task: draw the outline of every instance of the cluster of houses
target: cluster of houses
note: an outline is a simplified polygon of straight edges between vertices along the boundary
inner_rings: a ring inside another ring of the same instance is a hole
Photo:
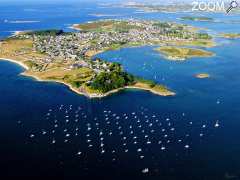
[[[34,50],[48,55],[47,64],[55,59],[71,60],[74,61],[70,68],[88,67],[93,68],[97,72],[107,69],[107,64],[96,61],[91,61],[86,57],[86,53],[90,51],[101,51],[110,47],[115,44],[128,44],[132,43],[145,44],[153,44],[153,42],[157,42],[174,40],[179,41],[183,40],[187,36],[193,39],[194,35],[192,32],[179,28],[179,25],[173,24],[158,24],[154,21],[150,21],[134,20],[123,21],[127,22],[127,26],[130,27],[127,31],[88,31],[83,32],[83,31],[71,33],[65,33],[58,35],[54,36],[50,35],[39,35],[33,34],[33,40],[34,44],[33,48]],[[169,35],[173,30],[183,36],[175,36]]]
[[[91,69],[97,74],[104,71],[106,72],[110,72],[109,67],[111,63],[108,63],[99,59],[95,59],[91,60],[79,60],[74,62],[74,63],[69,66],[69,69],[76,69],[84,67],[87,67]]]

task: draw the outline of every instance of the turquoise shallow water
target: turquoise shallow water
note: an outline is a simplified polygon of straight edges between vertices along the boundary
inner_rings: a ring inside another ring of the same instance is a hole
[[[12,63],[5,61],[0,61],[0,143],[0,150],[2,157],[0,162],[1,176],[19,176],[40,177],[44,176],[61,177],[74,177],[116,179],[129,178],[150,179],[229,179],[239,179],[240,157],[239,128],[240,124],[239,119],[240,106],[239,95],[240,84],[239,75],[239,40],[227,40],[216,38],[219,46],[207,49],[216,53],[216,57],[206,58],[195,58],[185,62],[172,62],[166,60],[150,46],[135,48],[125,48],[120,50],[107,52],[97,55],[109,61],[120,62],[128,72],[166,85],[178,94],[174,97],[162,97],[138,90],[126,90],[107,98],[91,100],[70,91],[66,86],[55,83],[38,82],[31,78],[21,76],[22,68]],[[177,18],[187,14],[183,13],[171,14],[159,13],[136,14],[134,9],[103,8],[91,3],[77,6],[67,5],[59,5],[54,8],[50,5],[35,5],[7,6],[1,5],[0,26],[0,34],[2,38],[10,35],[10,31],[30,29],[55,28],[63,28],[67,30],[69,24],[99,19],[99,18],[87,14],[96,13],[103,13],[116,14],[116,18],[128,18],[132,16],[137,18],[179,21]],[[228,22],[239,19],[238,15],[227,16],[219,14],[209,14],[209,16],[228,23],[184,22],[200,27],[209,28],[212,34],[223,32],[240,32],[240,24]],[[32,20],[41,21],[38,23],[19,24],[5,23],[5,19],[9,21],[20,20]],[[195,79],[194,74],[206,72],[212,76],[208,79]],[[104,143],[104,149],[100,145]]]

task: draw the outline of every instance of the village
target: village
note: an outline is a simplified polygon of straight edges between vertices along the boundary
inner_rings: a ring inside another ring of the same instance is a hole
[[[108,20],[97,22],[92,22],[87,24],[83,24],[83,30],[75,25],[74,27],[81,31],[77,32],[67,33],[61,32],[54,35],[46,33],[30,33],[19,35],[23,38],[33,38],[33,50],[47,55],[47,58],[41,60],[45,63],[53,62],[57,59],[61,59],[65,61],[70,61],[74,62],[68,67],[71,68],[88,67],[92,69],[97,73],[108,70],[109,63],[100,61],[90,57],[100,52],[123,47],[128,47],[138,45],[150,45],[159,44],[163,42],[176,41],[192,41],[199,38],[199,34],[188,30],[185,26],[171,23],[164,23],[153,21],[132,20],[132,19],[127,21],[121,20]]]

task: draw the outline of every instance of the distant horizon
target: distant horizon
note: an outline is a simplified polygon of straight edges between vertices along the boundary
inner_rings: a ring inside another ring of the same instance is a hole
[[[130,2],[143,3],[147,3],[147,4],[151,3],[158,4],[162,4],[181,3],[190,3],[195,1],[202,2],[208,2],[213,1],[211,2],[221,1],[219,0],[171,0],[166,2],[165,0],[109,0],[71,0],[40,0],[36,2],[35,0],[22,0],[20,3],[19,0],[0,0],[1,2],[1,4],[38,4],[45,4],[62,3],[68,3],[66,4],[73,3],[91,2],[102,3],[117,3]],[[230,0],[220,0],[222,1],[229,2]]]

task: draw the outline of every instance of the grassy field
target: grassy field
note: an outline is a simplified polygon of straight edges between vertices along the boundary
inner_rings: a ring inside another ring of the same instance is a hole
[[[6,41],[2,42],[0,48],[1,46],[0,53],[1,55],[5,55],[6,56],[11,55],[14,53],[12,52],[21,51],[26,53],[30,53],[32,50],[32,48],[33,44],[31,40],[25,39],[24,40],[18,39],[7,39]]]
[[[31,39],[17,39],[11,38],[1,43],[0,48],[0,57],[8,59],[13,59],[19,61],[25,65],[30,69],[24,74],[36,77],[42,80],[55,80],[70,84],[74,87],[80,87],[84,83],[92,79],[95,74],[91,69],[82,67],[84,68],[73,69],[73,70],[69,69],[70,63],[65,63],[61,61],[57,61],[57,60],[52,63],[44,63],[35,59],[45,58],[45,55],[37,52],[33,52],[32,49],[33,44]]]
[[[138,29],[142,27],[131,25],[130,26],[127,22],[123,21],[117,21],[109,20],[107,21],[101,21],[91,22],[83,24],[74,25],[73,27],[79,29],[81,29],[83,31],[103,32],[127,32],[131,29]]]
[[[31,68],[29,69],[38,67],[39,68],[43,66],[40,64],[35,64],[37,63],[30,61],[35,58],[40,59],[46,56],[42,54],[37,52],[33,52],[32,50],[33,44],[32,40],[28,39],[21,39],[13,38],[9,38],[4,41],[0,43],[0,57],[2,58],[18,60],[20,62]]]
[[[111,29],[113,24],[114,24],[114,21],[100,21],[96,22],[92,22],[83,24],[74,25],[76,26],[73,27],[81,29],[83,31],[94,31],[102,29],[102,28],[107,29]]]
[[[52,69],[44,72],[38,73],[32,73],[35,75],[44,80],[54,80],[61,81],[65,83],[70,84],[75,88],[79,88],[80,86],[93,78],[94,74],[94,73],[91,69],[87,68],[81,68],[73,70],[68,70],[60,68],[55,68],[57,69]]]
[[[156,50],[165,55],[168,59],[175,60],[185,60],[194,57],[210,57],[214,55],[212,52],[207,51],[199,49],[187,48],[178,47],[170,46],[165,46],[161,47],[156,49]]]

